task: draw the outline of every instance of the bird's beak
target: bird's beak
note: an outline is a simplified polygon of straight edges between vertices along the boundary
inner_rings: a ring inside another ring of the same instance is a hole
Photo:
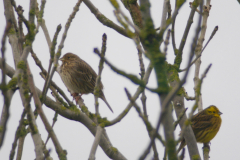
[[[64,61],[64,58],[63,57],[58,60],[63,61]]]
[[[224,113],[220,112],[218,114],[220,115]]]

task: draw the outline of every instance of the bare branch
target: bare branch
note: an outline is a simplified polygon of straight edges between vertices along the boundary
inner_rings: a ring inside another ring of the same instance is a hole
[[[128,34],[126,33],[125,29],[117,25],[109,19],[102,14],[91,2],[90,0],[83,0],[83,1],[85,4],[91,11],[100,22],[104,25],[113,29],[122,35],[129,38]]]
[[[58,26],[53,39],[51,48],[50,53],[51,51],[50,56],[49,65],[47,74],[43,89],[43,93],[41,101],[43,102],[45,99],[49,85],[50,85],[50,81],[52,81],[48,79],[51,77],[49,77],[52,65],[54,59],[55,51],[54,52],[55,48],[55,47],[57,43],[57,38],[59,33],[61,29],[61,25],[58,25]]]
[[[100,86],[101,80],[101,76],[103,68],[104,60],[105,59],[101,58],[99,64],[99,68],[98,75],[96,79],[96,82],[93,93],[94,93],[95,101],[95,107],[96,115],[99,115],[99,107],[98,109],[99,105],[98,100],[99,96]],[[102,42],[101,57],[104,57],[105,56],[106,48],[106,43],[107,37],[105,33],[104,33],[102,37]],[[99,53],[98,49],[96,48],[95,47],[94,52],[98,52]],[[109,109],[111,109],[110,107]]]
[[[2,90],[2,94],[4,98],[4,104],[2,112],[1,120],[0,125],[1,130],[0,133],[0,149],[3,143],[6,130],[6,127],[9,116],[9,109],[11,98],[9,94],[8,93],[8,88],[6,84],[6,77],[5,60],[5,46],[7,35],[10,29],[11,29],[12,23],[13,22],[9,21],[8,22],[5,29],[2,39],[1,44],[2,44],[1,51],[2,57],[1,61],[2,73],[2,81],[0,85],[0,89]]]
[[[45,115],[42,109],[42,104],[38,96],[32,76],[31,72],[29,67],[27,67],[27,71],[29,76],[28,81],[30,89],[33,94],[34,102],[39,115],[40,115],[41,118],[46,129],[52,140],[57,152],[59,157],[65,157],[66,159],[66,154],[63,150],[57,138],[55,133],[54,132]]]
[[[102,135],[103,129],[102,127],[98,126],[97,129],[94,141],[90,152],[89,159],[87,160],[95,160],[95,156],[97,148],[99,144],[100,139]]]
[[[171,30],[169,29],[167,33],[166,39],[164,43],[165,44],[164,49],[164,53],[162,54],[166,55],[167,53],[169,41],[170,35]]]
[[[180,114],[178,118],[174,123],[173,126],[174,124],[174,128],[175,130],[177,126],[182,118],[185,114],[188,108],[184,108],[186,109]]]
[[[17,144],[17,142],[19,138],[19,134],[17,134],[21,131],[19,130],[23,130],[25,131],[21,133],[25,133],[25,134],[21,135],[21,136],[25,136],[25,135],[27,133],[25,129],[25,127],[23,123],[24,123],[24,118],[26,114],[26,110],[24,108],[22,115],[21,114],[21,119],[20,119],[18,127],[15,133],[15,136],[14,141],[12,145],[12,148],[10,154],[9,159],[12,160],[14,159],[15,151]]]
[[[210,41],[214,36],[215,34],[218,30],[218,26],[216,26],[213,31],[210,37],[205,45],[202,50],[201,53],[196,56],[196,57],[187,68],[178,70],[181,71],[179,72],[186,71],[188,67],[189,69],[194,63],[195,65],[195,63],[201,56],[204,50],[207,46]]]
[[[198,41],[197,46],[195,52],[196,56],[197,56],[201,55],[202,45],[205,38],[205,35],[207,27],[207,22],[209,14],[210,6],[209,7],[210,3],[210,0],[208,0],[207,3],[209,5],[205,6],[204,5],[203,12],[203,16],[202,14],[203,19],[201,29],[202,27],[201,31]],[[195,67],[194,82],[194,88],[195,92],[196,93],[196,88],[198,84],[199,76],[201,61],[200,56],[195,63]],[[198,110],[199,112],[203,110],[202,103],[202,98],[201,94],[199,95]],[[195,96],[197,95],[195,94]]]

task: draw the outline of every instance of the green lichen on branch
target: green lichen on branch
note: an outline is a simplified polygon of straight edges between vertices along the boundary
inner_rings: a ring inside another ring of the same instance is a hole
[[[166,64],[167,70],[168,76],[169,74],[168,81],[171,82],[175,81],[175,80],[179,82],[180,81],[178,73],[177,69],[178,71],[178,69],[176,65]]]
[[[19,61],[17,65],[17,68],[24,70],[26,70],[26,63],[23,61]]]
[[[100,93],[101,89],[100,91],[99,87],[95,86],[94,89],[94,96],[100,97]]]
[[[119,5],[117,1],[115,0],[110,0],[111,3],[115,9],[119,9]]]
[[[60,110],[64,110],[63,111],[67,109],[63,104],[60,108],[62,109]]]
[[[184,123],[186,126],[191,125],[191,120],[189,119],[187,119]]]
[[[137,0],[122,0],[122,1],[124,5],[129,11],[131,15],[132,21],[133,19],[134,24],[140,28],[142,28],[143,27],[142,22],[142,17],[139,6],[137,2]]]
[[[192,160],[199,160],[200,159],[199,155],[193,155],[192,158]]]
[[[68,151],[64,150],[59,154],[59,159],[62,160],[67,160],[66,156],[67,154],[67,152]]]
[[[147,8],[150,8],[151,6],[151,5],[148,0],[147,3],[143,4],[145,5],[140,5],[140,10],[143,12],[145,12]]]
[[[16,33],[14,27],[10,27],[12,28],[8,31],[8,34],[12,35]]]
[[[175,147],[176,149],[176,144],[174,139],[169,139],[167,143],[167,151],[169,156],[169,160],[177,160],[176,157],[177,157],[176,155],[176,151]]]
[[[153,128],[149,121],[145,120],[146,127],[150,134],[150,132],[151,132]],[[145,117],[144,116],[144,118],[145,118]]]
[[[32,128],[31,126],[32,132],[31,131],[32,135],[39,133],[38,132],[38,128],[34,125]]]
[[[19,137],[23,137],[28,133],[26,129],[24,128],[26,127],[21,127],[17,132],[17,136]]]
[[[174,60],[174,64],[178,69],[179,70],[182,60],[182,54],[177,54]]]
[[[38,20],[38,22],[40,22],[41,24],[43,15],[44,12],[44,9],[46,1],[44,0],[42,0],[41,8],[38,14],[38,18],[37,16]]]
[[[82,112],[87,113],[89,113],[89,117],[90,116],[92,115],[90,114],[87,107],[86,106],[82,106],[81,108]]]
[[[17,77],[13,77],[8,83],[7,87],[10,89],[16,88],[16,86],[18,82],[18,81]]]
[[[102,118],[98,115],[97,118],[99,125],[103,128],[106,126],[110,125],[111,123],[112,122],[108,121],[106,117]]]
[[[176,6],[179,8],[187,1],[185,0],[177,0]]]
[[[140,37],[142,43],[147,52],[146,56],[150,59],[151,63],[154,68],[156,74],[158,87],[158,94],[166,94],[169,92],[169,88],[167,80],[167,74],[165,64],[166,56],[160,52],[159,48],[160,42],[162,38],[158,36],[155,29],[152,21],[151,18],[149,18],[145,20],[145,25],[141,32]]]
[[[32,24],[28,24],[29,28],[28,33],[25,37],[26,41],[25,39],[25,46],[31,46],[33,41],[34,41],[35,36],[35,32],[34,32],[36,27],[34,23],[30,23]]]
[[[136,4],[137,2],[137,0],[128,0],[129,4]]]
[[[175,65],[167,64],[166,62],[166,66],[168,75],[168,81],[171,82],[175,81],[179,83],[180,83],[180,79],[179,77],[178,70],[179,70],[177,65],[173,64]],[[184,90],[182,87],[178,90],[177,95],[184,95]]]
[[[29,12],[29,16],[35,16],[35,9],[31,9]]]
[[[203,152],[209,152],[210,151],[208,147],[203,147]]]
[[[69,109],[77,114],[80,114],[80,110],[78,109],[76,105],[72,105],[74,106],[69,107]]]
[[[118,153],[118,149],[114,147],[111,147],[111,148],[114,153]]]
[[[54,53],[55,49],[57,42],[57,38],[59,34],[59,32],[60,32],[62,27],[61,24],[59,24],[54,35],[54,36],[51,47],[50,52],[51,60],[53,61],[55,53],[55,51]],[[59,59],[60,56],[60,52],[58,57]]]
[[[199,0],[194,0],[192,4],[192,8],[193,7],[197,8],[199,5]]]

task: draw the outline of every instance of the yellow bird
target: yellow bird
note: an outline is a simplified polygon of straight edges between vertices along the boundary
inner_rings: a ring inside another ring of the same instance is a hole
[[[219,130],[222,122],[220,115],[222,114],[216,106],[212,105],[207,108],[193,116],[191,120],[191,126],[193,130],[197,142],[202,143],[207,143],[209,142],[215,137]],[[185,147],[186,144],[185,139],[183,139],[177,151],[177,152],[181,151],[181,149]]]

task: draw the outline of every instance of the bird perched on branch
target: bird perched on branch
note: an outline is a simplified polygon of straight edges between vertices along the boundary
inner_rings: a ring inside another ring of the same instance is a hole
[[[216,106],[212,105],[207,108],[193,116],[191,120],[191,126],[193,131],[196,138],[196,141],[200,143],[207,143],[209,142],[215,137],[219,130],[222,122],[220,115],[222,114]],[[184,148],[186,144],[185,139],[183,139],[177,151],[178,152],[183,148]]]
[[[76,99],[74,100],[78,101],[84,93],[85,94],[93,93],[96,82],[97,75],[90,65],[86,63],[86,62],[76,55],[72,53],[67,53],[61,58],[59,59],[62,61],[62,65],[58,67],[57,71],[59,74],[63,82],[68,89],[71,93],[71,95]],[[106,104],[112,112],[113,112],[112,108],[111,108],[106,99],[102,90],[103,89],[103,85],[100,81],[99,88],[99,98],[101,98]]]

